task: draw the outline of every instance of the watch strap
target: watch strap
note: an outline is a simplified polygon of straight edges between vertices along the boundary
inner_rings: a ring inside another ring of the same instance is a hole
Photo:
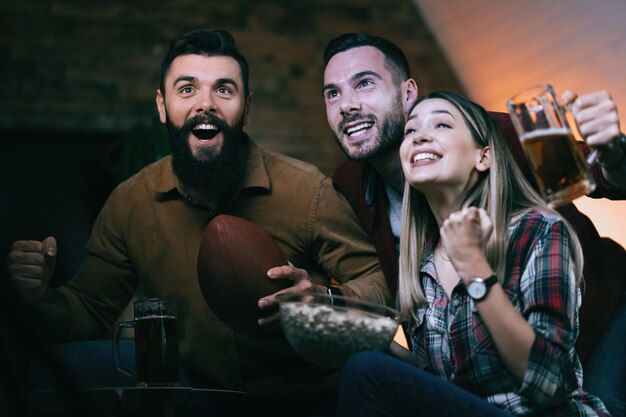
[[[498,282],[498,278],[496,274],[492,274],[491,276],[484,280],[484,282],[488,289]]]

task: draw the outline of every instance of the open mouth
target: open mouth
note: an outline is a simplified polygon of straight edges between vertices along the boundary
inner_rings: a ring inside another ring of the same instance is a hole
[[[440,155],[432,152],[424,151],[419,151],[415,153],[410,157],[410,162],[412,166],[416,166],[424,164],[428,164],[432,162],[435,162],[441,159],[443,157]]]
[[[217,125],[208,123],[201,123],[194,126],[191,131],[198,139],[203,140],[210,140],[214,138],[220,131]]]
[[[359,137],[365,134],[374,124],[374,122],[368,121],[366,122],[361,122],[357,124],[349,126],[343,130],[344,134],[348,135],[349,137],[354,138]]]
[[[423,153],[418,153],[413,156],[412,161],[414,164],[417,163],[424,161],[434,161],[440,159],[440,156],[436,155],[433,153],[425,152],[421,152]]]

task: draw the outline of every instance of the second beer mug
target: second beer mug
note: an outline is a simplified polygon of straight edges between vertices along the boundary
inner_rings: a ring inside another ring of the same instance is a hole
[[[552,86],[548,84],[543,84],[524,91],[508,100],[507,107],[540,190],[546,200],[551,207],[558,207],[593,191],[596,185],[592,175],[566,118],[565,110],[559,103],[556,95]]]
[[[119,323],[114,336],[114,359],[116,368],[121,372],[136,379],[137,386],[177,386],[179,377],[179,365],[176,308],[174,301],[170,300],[153,298],[145,300],[134,301],[134,320]],[[131,369],[120,362],[119,347],[120,333],[122,329],[134,327],[135,343],[136,370]]]

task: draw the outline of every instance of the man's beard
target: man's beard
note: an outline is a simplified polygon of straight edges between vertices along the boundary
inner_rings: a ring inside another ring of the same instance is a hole
[[[341,141],[340,137],[333,130],[333,134],[336,142],[348,158],[357,162],[370,162],[389,152],[397,152],[404,136],[404,112],[400,102],[402,98],[398,97],[396,106],[385,115],[381,127],[379,136],[376,140],[361,144],[356,144],[344,145]],[[373,115],[369,115],[358,113],[345,118],[341,123],[340,127],[353,121],[368,119],[374,120],[378,125],[378,119]],[[339,133],[343,132],[343,128],[341,128]]]
[[[240,164],[243,133],[243,118],[232,127],[222,120],[210,114],[198,115],[186,121],[184,125],[179,127],[173,124],[167,115],[166,122],[172,156],[172,165],[174,173],[186,187],[201,190],[222,190],[229,186],[238,178],[242,168]],[[211,147],[201,149],[199,154],[194,156],[189,141],[189,137],[192,133],[192,128],[200,123],[215,124],[222,134],[222,141],[221,148]]]

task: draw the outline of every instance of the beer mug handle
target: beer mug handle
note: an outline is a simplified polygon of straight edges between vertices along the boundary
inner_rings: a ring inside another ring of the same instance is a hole
[[[116,330],[114,337],[114,346],[113,350],[114,362],[117,370],[132,378],[136,378],[136,371],[123,365],[120,360],[119,347],[121,329],[130,328],[134,327],[135,321],[125,321],[118,324]]]

